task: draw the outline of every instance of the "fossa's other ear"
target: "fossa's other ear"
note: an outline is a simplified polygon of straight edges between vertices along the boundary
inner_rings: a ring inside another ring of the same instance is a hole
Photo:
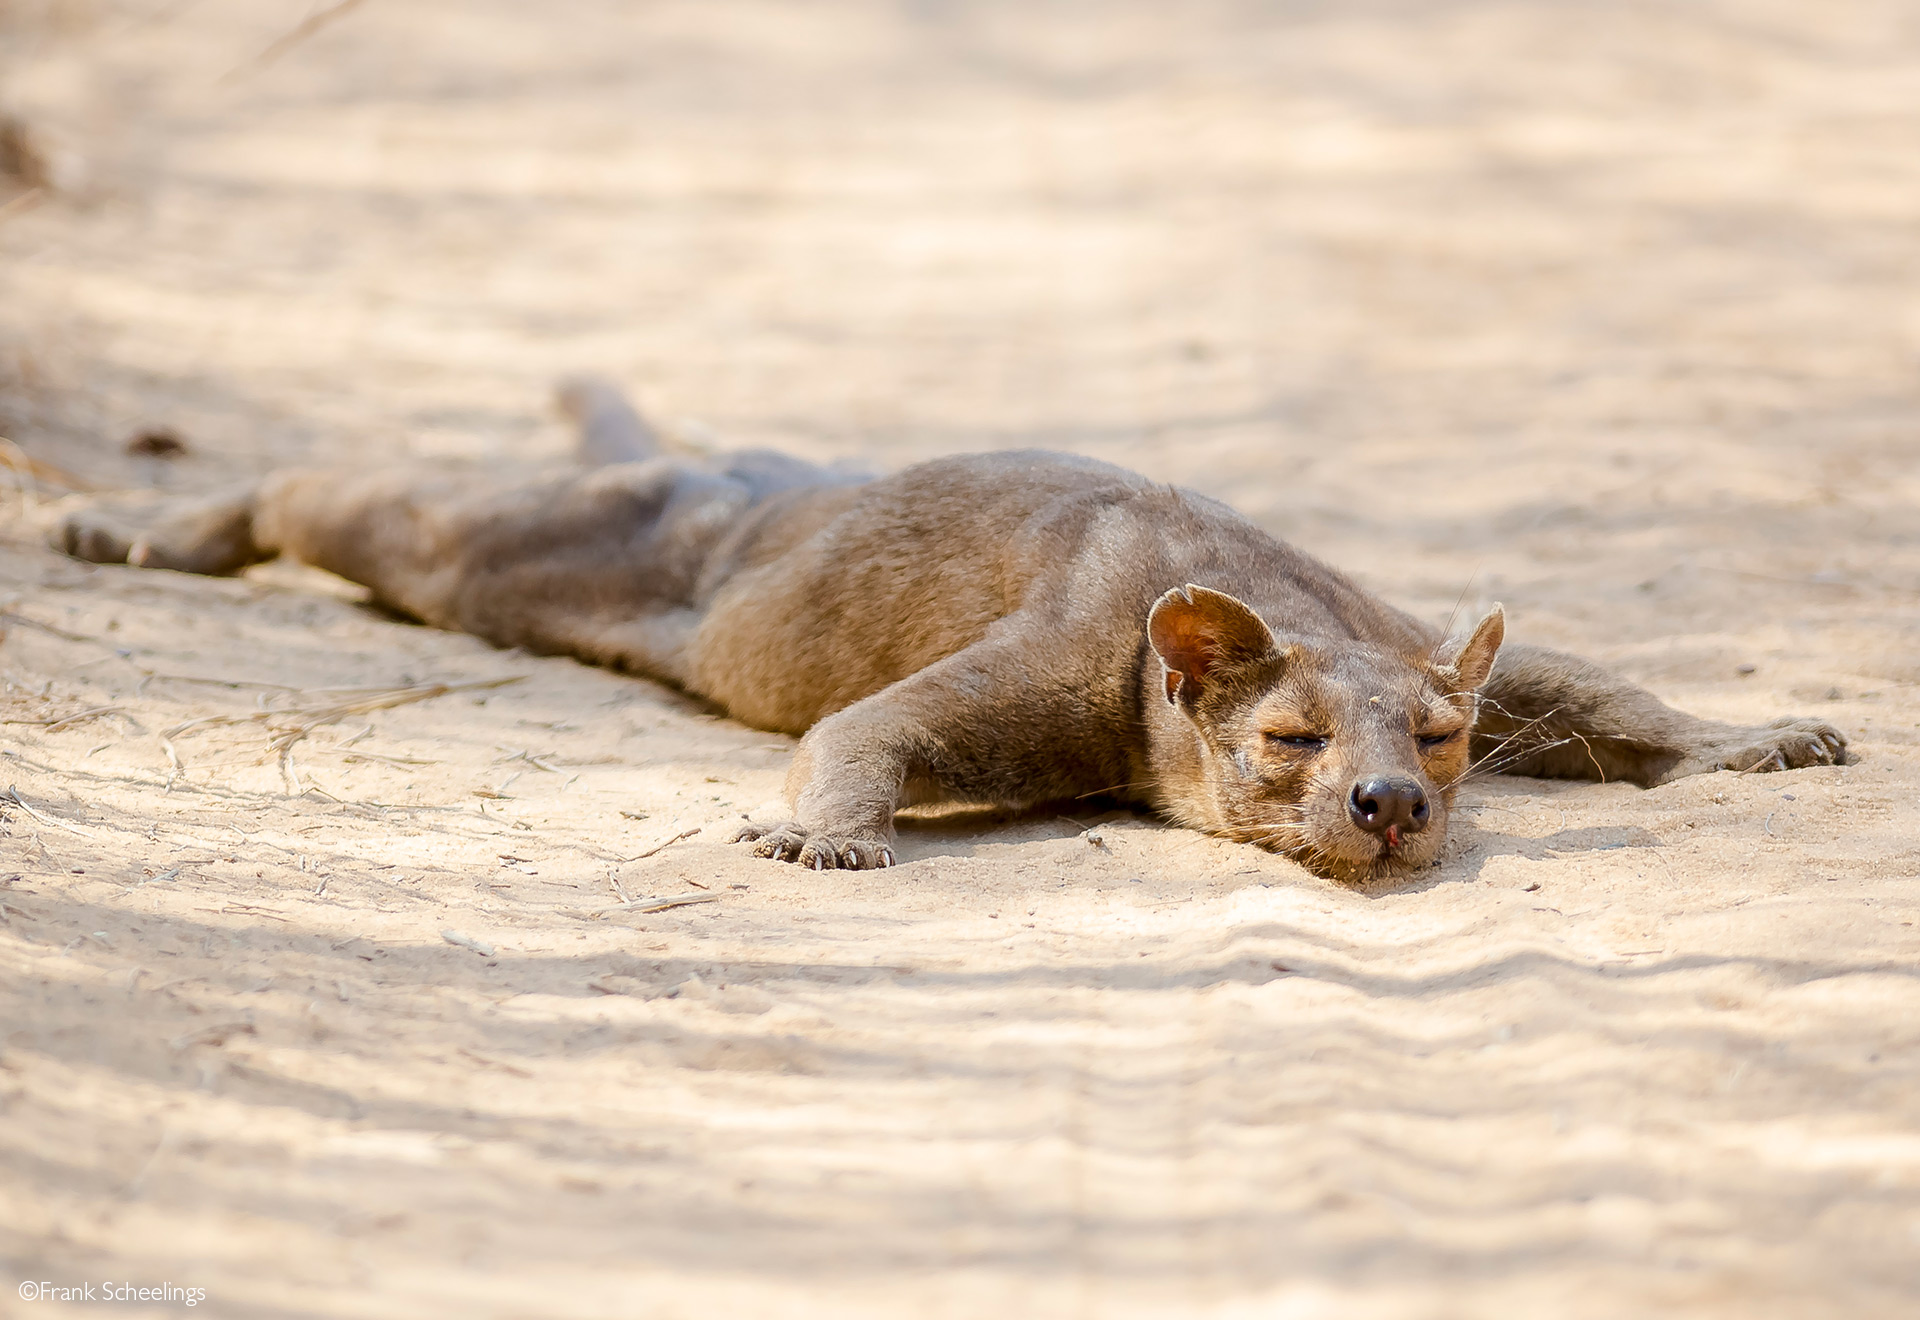
[[[1152,607],[1147,622],[1148,640],[1165,666],[1166,697],[1170,703],[1195,699],[1213,673],[1272,656],[1277,649],[1270,629],[1247,605],[1230,595],[1191,584],[1167,592]]]
[[[1458,692],[1476,691],[1487,681],[1504,638],[1504,607],[1496,603],[1477,625],[1471,635],[1463,642],[1451,643],[1444,649],[1439,663],[1443,676],[1447,678]]]

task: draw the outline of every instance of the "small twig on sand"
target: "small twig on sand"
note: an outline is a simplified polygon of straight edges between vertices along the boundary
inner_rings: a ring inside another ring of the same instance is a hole
[[[256,1035],[256,1028],[252,1023],[240,1021],[208,1026],[175,1038],[169,1043],[175,1051],[182,1051],[196,1045],[219,1045],[236,1035]]]
[[[650,857],[683,840],[699,833],[705,827],[694,827],[629,858],[622,859],[623,863],[641,860]]]
[[[365,762],[405,767],[437,765],[441,762],[427,759],[391,756],[361,751],[354,751],[345,754],[344,758],[348,763]],[[324,750],[340,750],[336,748]]]
[[[228,902],[218,909],[202,908],[197,910],[222,914],[244,914],[252,916],[261,916],[274,920],[285,922],[291,920],[276,909],[250,904]]]
[[[0,222],[4,222],[30,209],[45,197],[45,189],[38,187],[31,188],[0,206]]]
[[[489,1067],[495,1068],[523,1078],[529,1078],[534,1075],[531,1071],[506,1062],[490,1058],[463,1047],[457,1047],[458,1053],[474,1061]]]
[[[124,706],[108,705],[89,709],[64,717],[48,720],[0,720],[0,724],[43,727],[47,732],[56,732],[66,728],[104,715],[124,712]]]
[[[653,897],[637,899],[624,903],[610,905],[599,910],[606,911],[622,910],[643,913],[659,911],[677,907],[718,901],[720,896],[716,894],[690,894],[667,897]]]
[[[70,631],[18,613],[11,608],[20,598],[16,596],[0,604],[0,622],[10,622],[33,628],[64,640],[89,644],[104,648],[107,653],[86,664],[103,663],[110,660],[121,660],[143,676],[135,694],[144,695],[147,684],[158,681],[214,686],[232,689],[256,689],[281,693],[297,693],[302,690],[293,685],[209,676],[164,673],[152,670],[133,660],[129,651],[115,646],[105,638]],[[339,689],[320,691],[344,693],[371,691],[376,689]]]
[[[98,489],[93,484],[74,474],[56,466],[34,458],[9,439],[0,438],[0,464],[29,481],[47,482],[73,491],[88,492]]]
[[[440,932],[444,942],[468,949],[484,957],[491,958],[496,956],[496,951],[493,946],[453,929],[447,929]]]
[[[169,739],[162,735],[161,740],[163,749],[168,759],[170,768],[163,791],[170,792],[177,777],[184,772],[184,765],[174,745]]]
[[[331,6],[313,13],[273,42],[254,58],[233,69],[219,80],[221,84],[231,83],[243,75],[266,66],[331,23],[359,6],[365,0],[338,0]]]
[[[292,760],[292,748],[316,729],[349,717],[410,704],[457,692],[495,688],[524,680],[524,674],[505,678],[459,683],[428,683],[399,688],[328,689],[304,695],[332,699],[304,706],[278,707],[265,704],[272,699],[263,693],[263,708],[242,716],[222,715],[203,717],[166,729],[159,735],[177,769],[178,759],[170,740],[190,731],[223,725],[262,723],[272,728],[275,721],[291,721],[291,727],[277,729],[268,742],[267,754],[276,755],[290,795],[300,792],[297,769]]]
[[[124,1194],[129,1197],[137,1197],[141,1193],[145,1179],[171,1143],[172,1129],[163,1126],[153,1151],[126,1187]]]
[[[86,838],[92,839],[96,836],[90,831],[55,817],[49,817],[28,804],[18,793],[17,788],[10,786],[5,794],[0,794],[0,798],[11,802],[19,806],[35,819],[45,824],[66,830]]]
[[[44,727],[47,732],[57,732],[74,725],[110,714],[125,714],[125,708],[117,705],[108,705],[84,710],[73,715],[48,722]]]
[[[0,613],[0,621],[18,624],[30,627],[64,640],[105,645],[97,638],[65,630],[18,613],[9,610]]]
[[[292,685],[206,676],[169,674],[143,670],[149,680],[153,680],[225,687],[231,689],[251,688],[285,692],[296,692],[301,690]],[[100,638],[82,638],[75,639],[99,642]]]
[[[544,757],[551,754],[533,754],[526,750],[517,750],[501,748],[511,754],[494,759],[493,764],[499,765],[518,760],[548,773],[559,774],[559,769],[545,762]]]

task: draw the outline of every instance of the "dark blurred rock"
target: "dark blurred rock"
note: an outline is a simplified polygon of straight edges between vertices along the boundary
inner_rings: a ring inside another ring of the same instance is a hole
[[[0,174],[21,186],[29,188],[51,188],[52,172],[48,157],[27,125],[15,116],[0,115]]]
[[[144,428],[134,434],[126,443],[125,450],[129,455],[167,459],[173,459],[183,457],[190,453],[189,447],[181,436],[171,428],[162,426]]]

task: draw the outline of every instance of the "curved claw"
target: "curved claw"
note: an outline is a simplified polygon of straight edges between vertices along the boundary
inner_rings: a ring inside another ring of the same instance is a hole
[[[779,826],[762,831],[753,849],[754,856],[783,861],[793,861],[797,859],[805,841],[805,836],[789,826]]]
[[[1750,741],[1743,749],[1738,742],[1731,744],[1722,765],[1746,773],[1770,773],[1807,767],[1848,764],[1847,738],[1842,732],[1823,721],[1796,717],[1786,717],[1772,721],[1762,729],[1748,730]]]
[[[752,842],[754,856],[798,864],[814,871],[839,869],[860,870],[894,866],[897,859],[889,846],[877,840],[857,838],[839,840],[824,834],[812,832],[792,821],[778,824],[747,823],[735,832],[732,842]]]
[[[877,842],[857,840],[846,844],[839,850],[839,864],[846,869],[877,869],[895,865],[894,855],[888,846]]]

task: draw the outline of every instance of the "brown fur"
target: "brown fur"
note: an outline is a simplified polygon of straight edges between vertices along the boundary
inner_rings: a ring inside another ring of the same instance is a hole
[[[650,434],[604,386],[573,384],[567,397],[591,456],[625,461],[521,476],[408,468],[372,473],[282,472],[249,491],[122,526],[104,509],[68,518],[59,544],[79,557],[219,573],[285,553],[367,585],[380,603],[437,626],[646,674],[708,698],[749,724],[803,736],[788,779],[792,819],[743,831],[759,854],[818,867],[890,865],[894,811],[909,803],[951,799],[1016,807],[1096,795],[1147,805],[1175,822],[1292,855],[1321,873],[1353,880],[1400,873],[1438,857],[1458,784],[1470,769],[1652,783],[1718,768],[1779,769],[1845,760],[1845,737],[1812,719],[1745,728],[1696,720],[1579,658],[1503,643],[1499,608],[1456,643],[1211,500],[1090,459],[1029,451],[939,459],[869,482],[765,452],[702,462],[660,456]],[[1420,794],[1424,826],[1370,833],[1352,807],[1367,777],[1390,776]]]

